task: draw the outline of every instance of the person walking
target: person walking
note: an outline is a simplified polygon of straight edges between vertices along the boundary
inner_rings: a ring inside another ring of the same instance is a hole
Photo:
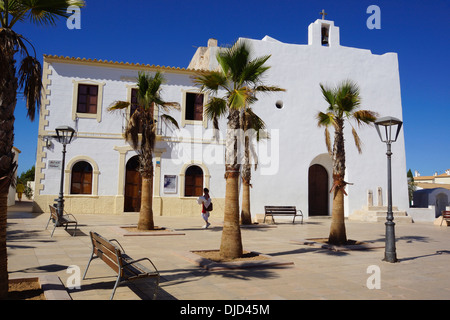
[[[19,182],[16,187],[17,194],[19,202],[21,202],[22,198],[22,195],[25,190],[25,189],[24,185],[20,182]]]
[[[206,224],[202,227],[207,229],[210,225],[209,221],[208,221],[210,214],[209,212],[212,210],[212,203],[211,199],[209,195],[209,190],[206,188],[204,188],[204,195],[199,197],[197,200],[198,204],[202,204],[202,217]]]

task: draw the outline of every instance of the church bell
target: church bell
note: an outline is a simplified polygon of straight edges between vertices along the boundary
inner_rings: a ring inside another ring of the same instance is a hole
[[[322,34],[321,41],[322,45],[326,45],[326,47],[329,43],[328,41],[329,37],[328,32],[329,32],[328,28],[324,27],[322,27],[321,34]]]

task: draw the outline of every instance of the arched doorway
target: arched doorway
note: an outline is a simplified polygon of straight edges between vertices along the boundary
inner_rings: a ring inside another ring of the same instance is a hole
[[[447,195],[443,193],[438,193],[440,194],[436,195],[435,215],[436,218],[442,215],[442,211],[446,211],[446,207],[449,203],[448,197]]]
[[[308,174],[308,204],[309,216],[325,216],[329,215],[329,197],[328,174],[326,170],[323,166],[318,164],[313,164],[315,165],[310,166]]]
[[[136,212],[140,211],[141,199],[141,189],[142,181],[141,176],[138,170],[139,164],[139,160],[138,156],[134,156],[127,162],[126,169],[125,187],[124,206],[124,212]]]
[[[185,192],[184,196],[187,197],[197,197],[202,195],[203,193],[203,171],[199,166],[193,165],[186,170],[185,177]]]

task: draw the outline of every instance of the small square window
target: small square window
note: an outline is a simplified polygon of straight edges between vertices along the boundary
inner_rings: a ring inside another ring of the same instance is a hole
[[[86,113],[95,114],[97,113],[98,91],[98,85],[92,85],[78,84],[78,89],[77,112],[78,113]]]

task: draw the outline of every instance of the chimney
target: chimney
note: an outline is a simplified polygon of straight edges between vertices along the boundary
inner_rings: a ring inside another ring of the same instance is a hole
[[[417,170],[415,170],[415,173],[414,177],[419,177],[420,175],[419,171]]]

